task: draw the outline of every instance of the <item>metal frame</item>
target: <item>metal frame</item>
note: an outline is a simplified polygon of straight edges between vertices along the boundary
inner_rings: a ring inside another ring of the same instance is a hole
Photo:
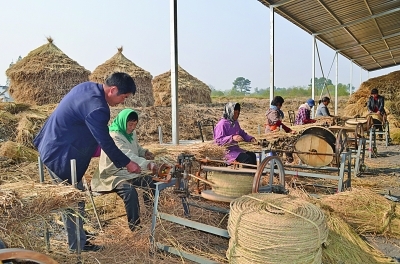
[[[381,131],[377,131],[375,125],[372,125],[372,126],[369,131],[369,158],[372,158],[372,154],[374,154],[375,157],[376,155],[376,135],[384,135],[385,137],[385,144],[386,148],[389,144],[390,142],[390,138],[389,121],[388,123],[387,121],[382,124],[383,129],[382,133]]]
[[[312,173],[308,172],[304,172],[295,170],[285,170],[285,175],[290,175],[307,177],[327,179],[338,180],[337,192],[341,192],[345,188],[351,188],[351,151],[341,153],[340,158],[340,168],[330,167],[316,167],[305,165],[285,165],[285,167],[293,169],[307,169],[315,171],[329,171],[333,172],[336,171],[338,172],[338,176],[312,172]],[[275,164],[273,160],[270,166],[271,173],[277,173],[278,171],[277,169],[273,169]],[[347,179],[345,179],[345,173],[347,173]]]
[[[356,154],[355,158],[354,173],[357,177],[358,176],[365,170],[362,167],[366,166],[365,165],[364,163],[365,159],[366,141],[366,139],[364,138],[359,138],[358,143],[358,148],[356,149],[350,149],[352,153],[354,153]]]
[[[214,264],[219,263],[212,260],[169,246],[155,241],[155,230],[157,219],[161,219],[205,232],[227,238],[229,238],[228,230],[197,222],[184,218],[161,212],[158,210],[158,206],[160,194],[161,191],[169,187],[175,186],[178,179],[174,178],[168,183],[159,182],[155,183],[156,187],[153,210],[152,219],[150,238],[151,245],[156,249],[159,249],[179,256],[197,263],[206,264]],[[182,203],[185,215],[186,216],[190,216],[189,203],[186,197],[182,197]],[[223,208],[211,207],[202,207],[205,209],[213,211],[225,213],[229,213],[229,210],[219,210]]]

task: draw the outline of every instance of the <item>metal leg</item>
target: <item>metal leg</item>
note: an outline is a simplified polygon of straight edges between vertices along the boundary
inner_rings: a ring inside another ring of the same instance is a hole
[[[351,174],[350,176],[351,166],[351,152],[341,153],[341,161],[339,173],[338,192],[341,192],[343,189],[344,185],[344,181],[345,165],[347,161],[348,173],[348,179],[345,181],[348,182],[345,187],[351,187],[348,185],[351,185],[350,180]]]
[[[182,204],[184,212],[184,215],[188,218],[190,218],[191,214],[190,216],[190,211],[189,204],[187,200],[187,197],[181,197]]]
[[[369,135],[369,158],[373,157],[372,156],[372,142],[373,134],[372,136],[373,132],[373,130],[371,127]]]
[[[88,184],[85,179],[84,183],[83,183],[90,200],[94,211],[95,216],[99,226],[101,232],[102,231],[103,231],[101,223],[97,210],[93,197],[91,190],[89,188]]]
[[[50,251],[50,238],[48,226],[46,221],[44,219],[44,228],[45,226],[44,233],[44,238],[47,252],[48,251]],[[44,181],[44,176],[43,163],[41,160],[40,155],[38,158],[38,163],[39,179],[40,183],[43,183]]]
[[[363,142],[364,139],[360,138],[358,143],[358,147],[355,161],[355,175],[358,175],[360,171],[360,164],[361,150]]]

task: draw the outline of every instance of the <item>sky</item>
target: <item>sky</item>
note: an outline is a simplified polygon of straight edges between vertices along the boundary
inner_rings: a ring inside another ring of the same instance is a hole
[[[170,0],[76,0],[62,1],[40,0],[32,1],[24,0],[0,0],[0,9],[2,13],[0,25],[0,85],[5,85],[6,81],[5,73],[11,62],[48,42],[46,38],[50,36],[54,39],[53,43],[72,59],[91,71],[115,54],[118,47],[123,46],[123,54],[141,68],[150,72],[154,77],[170,70]],[[256,0],[178,0],[178,63],[189,73],[218,90],[227,90],[232,88],[233,81],[239,76],[251,80],[251,87],[262,89],[269,87],[269,22],[270,10]],[[276,14],[275,19],[275,87],[307,86],[312,76],[312,39],[310,35]],[[339,56],[338,82],[347,84],[351,82],[357,89],[362,81],[394,71],[400,70],[400,66],[372,72],[362,70],[344,57]],[[335,63],[330,70],[335,55],[334,51],[318,41],[318,46],[325,76],[335,82]],[[315,77],[323,77],[318,64]],[[353,72],[352,82],[350,77],[351,67]]]

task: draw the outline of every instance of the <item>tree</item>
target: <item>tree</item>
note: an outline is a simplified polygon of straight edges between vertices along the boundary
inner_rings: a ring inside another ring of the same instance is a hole
[[[317,94],[322,93],[323,89],[329,85],[333,85],[332,81],[329,79],[324,78],[326,77],[321,77],[319,78],[314,78],[315,84],[315,90]],[[309,86],[311,89],[312,85],[312,79],[310,79],[310,83]]]
[[[250,85],[251,83],[251,81],[242,77],[237,77],[233,83],[233,85],[232,90],[237,91],[243,94],[249,94],[251,89]]]

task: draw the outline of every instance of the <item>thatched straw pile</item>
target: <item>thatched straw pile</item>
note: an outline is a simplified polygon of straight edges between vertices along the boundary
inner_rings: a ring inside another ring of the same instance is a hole
[[[5,157],[6,157],[15,161],[16,162],[22,162],[26,161],[30,162],[34,162],[36,161],[38,156],[38,152],[37,151],[30,148],[17,143],[11,141],[7,141],[7,142],[2,143],[0,149],[0,156]]]
[[[362,234],[370,233],[379,234],[400,238],[400,216],[396,214],[396,204],[386,199],[382,196],[368,189],[354,189],[351,191],[343,192],[321,199],[322,204],[327,206],[335,212],[342,216],[342,218],[354,228],[357,233]]]
[[[11,79],[9,90],[10,94],[16,102],[21,102],[39,105],[57,103],[76,85],[82,82],[88,81],[88,77],[90,72],[62,52],[58,47],[53,44],[53,40],[49,37],[47,43],[30,52],[26,57],[11,66],[5,73]]]
[[[352,117],[356,115],[365,116],[368,112],[366,106],[371,90],[374,88],[378,89],[379,93],[385,97],[385,107],[388,113],[388,119],[391,124],[397,127],[400,127],[400,71],[396,71],[386,75],[370,79],[362,83],[357,91],[351,95],[344,110],[346,116]]]
[[[120,47],[115,55],[109,59],[104,63],[98,66],[92,73],[89,77],[90,81],[101,83],[105,81],[106,77],[115,72],[123,72],[127,73],[134,79],[137,89],[135,96],[131,96],[125,100],[125,106],[141,107],[152,106],[154,103],[153,90],[151,81],[153,76],[148,72],[138,66],[131,61],[122,54],[123,49],[124,48]]]
[[[211,103],[211,91],[209,87],[203,82],[186,72],[182,67],[178,66],[178,100],[179,104],[186,104],[191,103],[196,104],[207,103]],[[155,103],[156,106],[171,106],[171,71],[162,74],[155,77],[152,82],[153,84]]]
[[[0,237],[11,247],[19,247],[36,250],[41,250],[44,245],[43,240],[39,237],[39,233],[44,231],[39,226],[43,227],[44,221],[48,221],[51,213],[57,210],[65,208],[72,208],[76,207],[78,202],[85,200],[85,194],[70,186],[59,185],[37,184],[30,182],[18,182],[8,184],[0,185]]]

